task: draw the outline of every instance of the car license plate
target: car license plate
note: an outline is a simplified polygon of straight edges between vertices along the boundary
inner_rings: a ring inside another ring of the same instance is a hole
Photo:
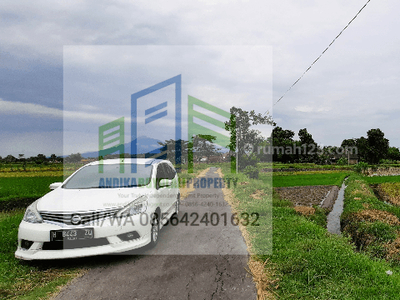
[[[50,233],[50,241],[70,241],[88,239],[93,239],[94,237],[94,229],[92,228],[87,228],[83,229],[77,229],[57,230],[51,230]]]

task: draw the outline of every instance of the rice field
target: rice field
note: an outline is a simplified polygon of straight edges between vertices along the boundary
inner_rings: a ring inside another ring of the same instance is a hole
[[[304,186],[327,185],[333,185],[340,186],[346,176],[348,176],[349,172],[325,171],[319,171],[317,172],[297,172],[300,174],[286,172],[283,174],[273,174],[272,178],[274,187],[283,187]],[[260,173],[259,178],[264,181],[269,180],[271,175],[266,173]]]

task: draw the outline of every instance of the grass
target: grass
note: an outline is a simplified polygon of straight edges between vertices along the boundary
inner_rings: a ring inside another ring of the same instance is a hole
[[[52,183],[59,181],[63,181],[63,176],[46,176],[42,177],[4,177],[0,178],[0,201],[18,200],[25,199],[35,199],[40,197],[50,191],[49,186]]]
[[[274,231],[273,238],[274,250],[272,255],[260,257],[261,261],[269,258],[274,267],[274,271],[280,280],[279,296],[283,299],[395,299],[400,291],[400,271],[398,267],[390,278],[385,272],[393,269],[387,262],[371,260],[367,255],[354,252],[354,248],[346,238],[329,234],[325,229],[297,214],[289,207],[275,207],[273,211],[273,223]]]
[[[288,173],[280,175],[273,174],[273,187],[283,187],[302,186],[325,185],[333,185],[340,186],[346,176],[348,176],[349,172],[314,172],[310,173],[302,174],[292,173]],[[270,174],[264,173],[260,173],[259,178],[262,180],[269,180]]]
[[[398,243],[397,239],[400,238],[400,207],[384,202],[377,198],[369,186],[366,177],[362,177],[358,175],[353,175],[346,181],[347,187],[345,191],[344,208],[341,218],[341,224],[344,232],[349,235],[359,251],[366,253],[372,257],[382,258],[391,261],[399,266],[400,259]]]
[[[383,260],[371,259],[370,255],[363,253],[358,253],[348,237],[332,235],[324,228],[319,225],[318,220],[313,220],[296,213],[289,201],[281,200],[275,195],[268,193],[269,189],[262,180],[258,180],[246,178],[243,174],[226,176],[237,176],[239,184],[233,189],[235,197],[235,209],[240,212],[256,211],[267,218],[271,216],[271,199],[273,203],[272,210],[272,224],[268,222],[260,222],[260,226],[256,228],[246,227],[249,236],[254,258],[262,262],[267,261],[265,267],[269,284],[263,288],[269,290],[271,294],[276,294],[279,299],[397,299],[400,291],[400,267]],[[265,190],[265,196],[261,199],[254,199],[250,196],[258,189]],[[331,182],[335,181],[339,182],[340,177],[330,177]],[[272,244],[266,245],[272,241],[268,238],[272,232],[273,227]],[[390,276],[385,273],[390,269],[394,274]],[[314,184],[322,179],[309,180]],[[244,185],[240,185],[240,182],[248,182]],[[273,244],[273,252],[269,252]],[[227,172],[226,168],[222,171]]]
[[[280,170],[290,169],[291,170],[295,169],[296,170],[305,170],[309,169],[322,170],[351,170],[353,169],[353,165],[337,165],[333,164],[329,165],[320,165],[313,163],[288,163],[288,164],[276,162],[277,163],[273,163],[273,169]],[[265,168],[269,168],[271,167],[271,163],[262,163],[261,162],[260,167]]]
[[[235,197],[231,203],[240,216],[247,214],[251,215],[255,213],[258,214],[258,222],[259,226],[245,226],[246,230],[251,238],[252,242],[252,252],[260,255],[272,253],[272,186],[271,181],[268,183],[260,180],[250,179],[242,173],[236,174],[230,174],[230,164],[220,164],[225,179],[231,181],[236,182],[236,186],[231,184],[229,189],[233,189]],[[241,219],[241,223],[246,224]]]
[[[390,212],[400,218],[400,208],[387,203],[385,203],[377,198],[372,190],[368,185],[364,177],[354,174],[349,177],[346,182],[347,187],[345,191],[344,210],[342,216],[346,216],[348,214],[358,212],[367,209],[373,209]]]
[[[35,265],[21,262],[14,257],[14,253],[17,247],[17,237],[18,227],[24,215],[24,210],[16,210],[8,213],[0,213],[0,235],[2,239],[0,246],[0,268],[2,272],[0,274],[0,299],[37,299],[45,297],[54,292],[58,286],[67,283],[71,278],[75,277],[83,271],[78,268],[56,268],[47,266],[44,264]]]
[[[363,180],[364,180],[369,184],[377,184],[391,182],[400,182],[400,176],[373,176],[371,177],[364,177]]]
[[[85,164],[86,163],[64,163],[66,164],[58,163],[53,163],[41,164],[29,163],[24,167],[22,163],[0,163],[0,178],[5,177],[33,177],[56,176],[71,175],[72,173]]]
[[[381,191],[379,192],[378,192],[382,200],[386,201],[396,206],[400,206],[400,182],[385,182],[387,183],[381,183],[377,188]]]

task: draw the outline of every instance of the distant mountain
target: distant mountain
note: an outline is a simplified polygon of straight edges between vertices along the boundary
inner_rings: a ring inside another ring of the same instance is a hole
[[[145,136],[142,136],[138,137],[137,142],[138,149],[137,153],[132,153],[133,154],[155,153],[160,153],[161,146],[157,143],[160,142],[164,142],[166,141],[162,141]],[[82,158],[97,158],[98,156],[98,151],[93,151],[89,152],[81,153]],[[125,153],[131,153],[131,143],[129,142],[124,144],[125,148]],[[221,153],[225,153],[229,151],[229,149],[216,145],[216,148],[222,148],[217,152]],[[63,156],[66,157],[70,155],[68,155]]]
[[[155,139],[145,136],[141,136],[137,138],[137,153],[132,153],[133,154],[154,153],[158,153],[160,152],[160,148],[161,146],[157,143],[160,142],[164,142],[157,139]],[[81,153],[81,154],[83,158],[96,157],[98,157],[98,151],[91,151],[93,152],[89,152]],[[125,148],[125,153],[131,153],[130,149],[131,149],[131,143],[129,142],[124,144]]]

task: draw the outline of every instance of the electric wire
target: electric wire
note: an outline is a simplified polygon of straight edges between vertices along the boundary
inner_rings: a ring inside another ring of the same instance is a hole
[[[274,105],[274,106],[291,90],[303,77],[312,67],[322,56],[331,46],[339,37],[349,26],[357,17],[368,4],[371,0],[368,0],[364,5],[357,13],[348,23],[332,41],[323,51],[311,64],[303,73],[289,88],[276,102]],[[266,114],[268,112],[267,110]]]

